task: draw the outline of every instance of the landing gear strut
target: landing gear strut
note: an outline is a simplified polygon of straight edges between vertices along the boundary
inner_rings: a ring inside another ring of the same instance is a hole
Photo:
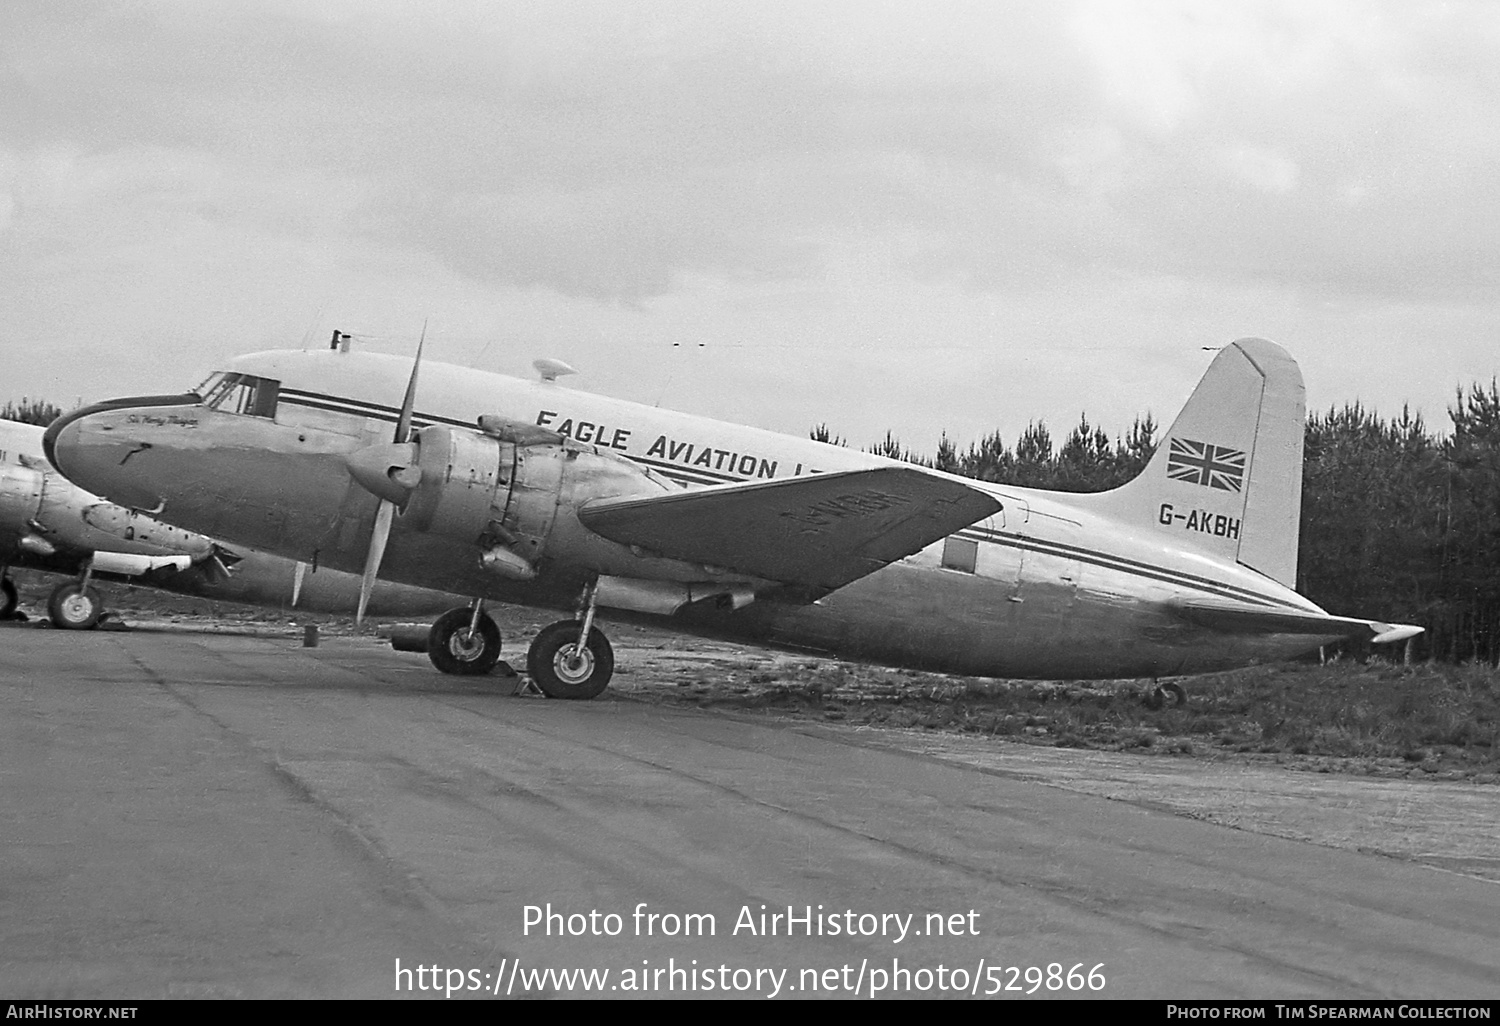
[[[606,636],[594,626],[595,590],[591,585],[584,593],[577,618],[553,623],[538,634],[528,650],[527,669],[532,681],[549,698],[577,700],[595,698],[607,688],[614,670],[614,653]],[[432,663],[443,673],[459,675],[480,675],[488,673],[498,662],[501,649],[501,634],[495,622],[483,611],[483,599],[476,599],[472,606],[451,609],[436,620],[426,637],[426,650]]]
[[[79,579],[59,585],[51,594],[48,601],[48,613],[53,624],[58,628],[73,630],[86,630],[96,626],[104,613],[103,603],[99,593],[90,586],[92,570],[92,559],[85,564]]]
[[[16,587],[9,577],[9,575],[0,576],[0,620],[10,619],[15,612],[18,605],[18,592]]]
[[[459,607],[444,613],[433,625],[428,636],[427,651],[431,662],[443,673],[458,675],[482,675],[488,673],[500,659],[501,637],[498,627],[483,609],[483,599],[476,599],[472,607]]]
[[[543,629],[533,641],[527,655],[527,669],[532,680],[547,697],[574,700],[590,699],[602,693],[608,685],[614,669],[614,655],[607,637],[593,626],[595,607],[595,588],[591,585],[585,592],[579,619],[556,622]]]

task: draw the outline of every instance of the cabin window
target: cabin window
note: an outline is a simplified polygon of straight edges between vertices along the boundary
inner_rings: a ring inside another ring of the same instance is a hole
[[[943,568],[972,573],[976,571],[978,545],[977,541],[953,536],[945,539],[941,564]]]
[[[258,417],[273,418],[276,412],[279,396],[279,381],[245,374],[231,372],[207,383],[203,393],[203,405],[226,412]]]

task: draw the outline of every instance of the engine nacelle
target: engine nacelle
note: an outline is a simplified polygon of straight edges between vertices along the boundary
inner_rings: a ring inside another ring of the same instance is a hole
[[[148,554],[163,551],[188,556],[190,562],[205,560],[214,554],[214,543],[205,536],[166,524],[144,514],[105,502],[95,502],[81,509],[81,519],[84,525],[117,541],[110,548]],[[59,533],[66,540],[83,547],[89,544],[89,536],[79,531],[60,528]],[[122,547],[134,542],[134,549]],[[99,547],[95,541],[91,547]]]
[[[503,522],[515,465],[515,446],[479,433],[434,425],[417,432],[417,465],[421,475],[402,513],[402,524],[412,529],[467,541],[477,541],[490,522]]]
[[[51,557],[63,550],[78,554],[94,551],[108,551],[150,556],[185,555],[195,562],[213,555],[213,543],[205,536],[163,523],[147,515],[98,499],[55,473],[47,473],[25,466],[7,466],[0,473],[0,520],[28,526],[17,542],[24,551],[36,556]]]
[[[404,509],[401,522],[404,528],[432,533],[477,546],[482,565],[501,576],[522,579],[532,578],[559,521],[567,521],[570,540],[584,529],[576,521],[576,508],[587,500],[600,497],[650,495],[670,490],[673,486],[624,459],[566,439],[517,442],[482,432],[435,425],[421,430],[416,436],[420,477]],[[592,553],[568,552],[555,556],[584,564],[593,562]],[[591,535],[598,545],[622,548]]]

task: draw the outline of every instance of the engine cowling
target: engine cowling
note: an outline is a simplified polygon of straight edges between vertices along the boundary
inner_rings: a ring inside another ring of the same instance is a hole
[[[586,500],[606,496],[649,495],[672,489],[670,484],[624,459],[557,436],[516,441],[494,434],[435,425],[422,429],[416,437],[418,479],[403,510],[402,525],[408,529],[437,534],[477,546],[484,567],[509,578],[531,579],[560,521],[566,524],[570,544],[584,529],[576,521],[576,508]],[[594,563],[596,546],[618,547],[590,534],[589,550],[556,554],[582,564]]]
[[[477,540],[491,522],[504,522],[515,465],[515,446],[483,434],[434,425],[417,432],[416,466],[421,474],[402,512],[403,524],[412,529],[468,541]]]

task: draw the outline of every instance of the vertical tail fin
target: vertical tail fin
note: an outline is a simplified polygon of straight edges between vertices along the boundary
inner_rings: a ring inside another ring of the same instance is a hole
[[[1218,354],[1160,444],[1144,472],[1122,487],[1099,495],[1089,506],[1143,531],[1156,532],[1173,543],[1188,543],[1223,558],[1233,559],[1289,587],[1296,587],[1306,393],[1299,368],[1283,348],[1264,339],[1248,338],[1233,342]]]

